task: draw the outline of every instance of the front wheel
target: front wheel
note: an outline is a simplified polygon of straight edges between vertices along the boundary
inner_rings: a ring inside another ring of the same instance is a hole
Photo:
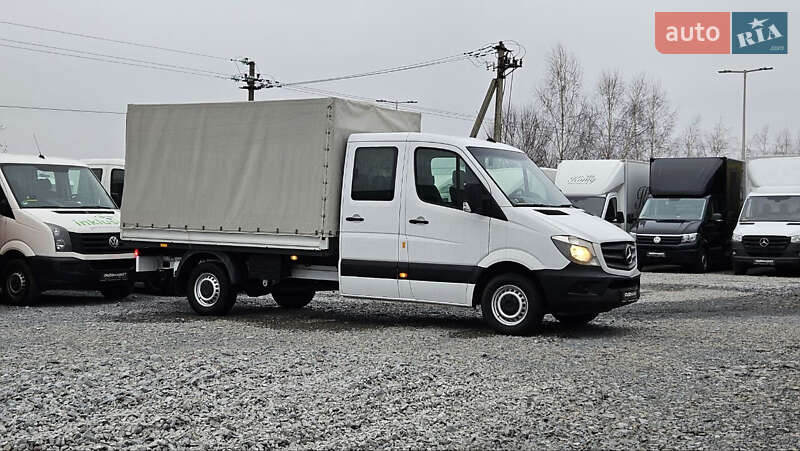
[[[483,292],[481,304],[483,317],[492,328],[501,333],[509,335],[524,335],[532,333],[540,328],[544,314],[544,303],[541,295],[532,282],[528,278],[516,273],[497,275],[488,283]]]
[[[27,262],[24,259],[16,258],[9,261],[4,268],[2,276],[2,298],[5,303],[12,305],[31,305],[38,302],[40,295],[40,289],[31,269]]]
[[[277,288],[271,292],[273,298],[278,305],[284,308],[291,309],[297,309],[302,308],[309,304],[315,295],[315,290],[283,290]]]
[[[710,264],[708,252],[706,248],[701,248],[696,260],[694,264],[692,269],[697,273],[704,273],[708,272],[710,268]]]
[[[215,262],[207,262],[197,265],[191,273],[187,285],[187,298],[193,310],[201,315],[225,315],[230,311],[236,300],[236,294],[233,289],[230,279],[225,268]]]
[[[567,326],[579,326],[586,325],[597,317],[599,313],[589,313],[591,314],[570,315],[566,315],[554,314],[553,316],[561,323]]]

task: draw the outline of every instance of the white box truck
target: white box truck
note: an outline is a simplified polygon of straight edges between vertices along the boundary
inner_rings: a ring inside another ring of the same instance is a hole
[[[569,202],[525,154],[514,147],[475,139],[419,133],[420,115],[330,97],[322,99],[182,105],[130,105],[127,116],[126,191],[122,214],[122,237],[137,244],[137,271],[168,270],[173,274],[177,290],[185,292],[193,309],[200,314],[223,315],[233,307],[238,291],[260,296],[269,292],[281,307],[305,307],[319,290],[339,290],[342,296],[454,305],[469,308],[480,306],[488,323],[501,333],[522,334],[536,330],[546,312],[565,322],[586,323],[600,313],[638,300],[639,282],[634,241],[622,230],[572,207]]]
[[[765,157],[747,161],[747,185],[750,191],[744,203],[739,219],[733,232],[731,257],[735,274],[745,274],[748,269],[755,266],[777,267],[783,269],[800,269],[800,175],[800,157]]]
[[[630,231],[632,225],[636,220],[647,198],[649,183],[649,163],[631,160],[564,160],[558,165],[555,183],[571,202],[574,206],[617,225],[625,231]]]
[[[0,154],[0,262],[2,285],[2,301],[16,305],[36,303],[42,291],[53,289],[99,289],[104,296],[111,298],[126,297],[130,290],[130,278],[134,270],[134,251],[121,244],[119,236],[120,219],[119,210],[85,163],[73,160],[22,155]]]
[[[118,158],[110,158],[106,159],[87,159],[83,160],[89,167],[118,206],[122,206],[122,199],[123,195],[125,166],[124,165],[124,159]]]

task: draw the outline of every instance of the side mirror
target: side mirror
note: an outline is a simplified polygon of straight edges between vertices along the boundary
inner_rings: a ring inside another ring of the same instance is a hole
[[[619,211],[617,213],[616,212],[615,223],[623,224],[625,221],[625,217],[623,212]]]
[[[468,202],[466,201],[464,201],[462,205],[463,212],[472,213],[472,210]]]
[[[724,219],[721,213],[713,213],[711,217],[711,220],[714,222],[724,222]]]

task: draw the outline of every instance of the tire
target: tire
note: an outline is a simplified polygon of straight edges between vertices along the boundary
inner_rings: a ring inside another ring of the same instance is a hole
[[[123,284],[116,284],[101,288],[100,291],[101,293],[106,299],[113,300],[123,299],[130,295],[132,288],[130,284],[125,283]]]
[[[527,335],[540,330],[544,313],[544,303],[542,295],[529,278],[517,273],[500,274],[490,280],[483,291],[481,305],[484,320],[497,332],[508,335]]]
[[[187,297],[190,305],[195,312],[201,315],[224,315],[228,313],[236,302],[236,296],[226,270],[222,265],[211,262],[206,262],[198,265],[193,269],[187,282]]]
[[[553,315],[561,324],[572,327],[577,326],[581,326],[585,325],[589,323],[597,317],[600,313],[590,313],[592,314],[568,315]]]
[[[692,270],[697,273],[707,273],[710,269],[710,262],[707,248],[702,248],[697,258],[697,260],[692,267]]]
[[[309,304],[315,295],[315,290],[286,290],[274,289],[271,293],[276,303],[281,307],[288,309],[299,309],[304,307]]]
[[[31,305],[36,304],[39,300],[41,292],[35,277],[32,272],[31,268],[25,260],[20,258],[13,258],[5,266],[2,273],[2,299],[4,303],[12,305]]]
[[[733,265],[733,273],[736,275],[746,275],[748,267],[745,264],[733,262],[732,267]]]

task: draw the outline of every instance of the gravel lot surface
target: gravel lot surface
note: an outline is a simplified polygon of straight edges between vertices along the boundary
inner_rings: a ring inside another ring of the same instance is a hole
[[[75,448],[204,448],[213,449],[304,448],[800,448],[800,278],[662,273],[643,274],[643,298],[636,304],[602,315],[588,327],[568,329],[549,319],[544,333],[533,337],[509,337],[492,334],[473,310],[370,301],[341,300],[337,295],[318,295],[309,307],[300,311],[279,310],[270,298],[241,298],[229,317],[212,319],[195,316],[184,299],[135,294],[123,302],[108,302],[90,292],[48,295],[40,306],[25,308],[0,306],[0,449]]]

